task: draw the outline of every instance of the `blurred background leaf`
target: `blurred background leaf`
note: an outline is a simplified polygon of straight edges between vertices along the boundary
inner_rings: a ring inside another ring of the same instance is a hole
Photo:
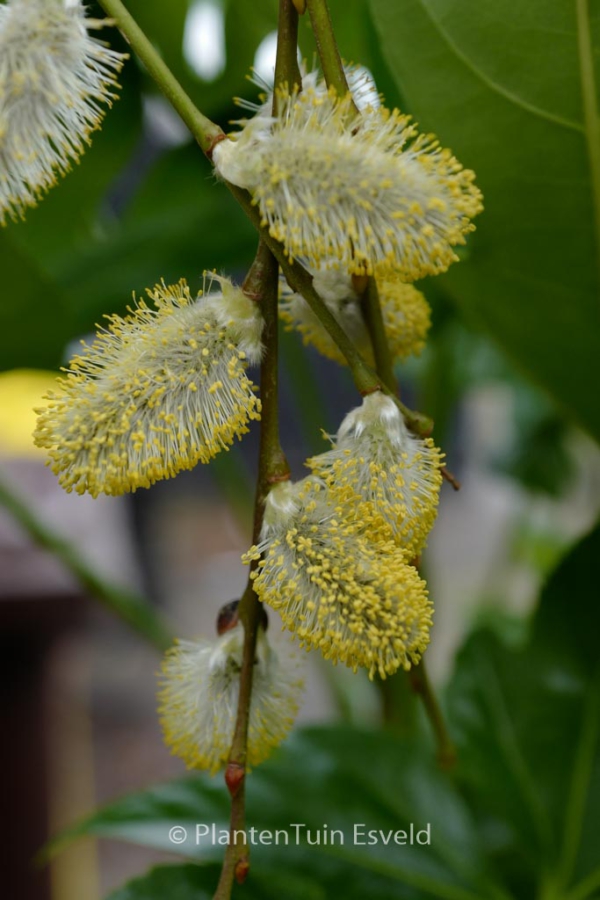
[[[253,771],[248,783],[248,817],[255,829],[290,829],[290,823],[303,823],[310,831],[340,829],[346,834],[344,846],[322,839],[320,846],[256,846],[252,850],[256,877],[278,866],[290,873],[305,866],[320,887],[335,883],[345,897],[449,898],[537,897],[543,885],[557,897],[593,897],[593,890],[578,893],[580,884],[598,887],[597,828],[600,823],[600,672],[597,648],[600,614],[594,588],[600,577],[600,526],[567,555],[544,587],[527,642],[517,647],[487,628],[474,632],[459,655],[447,696],[450,727],[457,744],[459,764],[455,781],[436,769],[431,746],[411,744],[392,733],[339,725],[298,731],[269,762]],[[62,837],[54,847],[54,853],[73,838],[91,834],[136,842],[210,863],[219,859],[223,848],[207,837],[195,844],[197,822],[228,828],[228,796],[221,783],[199,775],[145,790],[109,805]],[[365,829],[408,830],[412,821],[416,830],[431,826],[431,845],[412,846],[354,845],[353,823],[364,823]],[[131,897],[154,897],[150,889],[159,876],[140,881]],[[169,829],[176,825],[187,828],[187,839],[177,846],[169,840]],[[179,871],[184,900],[189,879],[202,879],[194,870]]]
[[[453,266],[440,280],[471,321],[498,341],[522,370],[541,385],[595,437],[600,438],[600,408],[595,387],[600,375],[599,224],[594,222],[594,207],[600,210],[599,186],[592,181],[582,103],[581,46],[596,56],[600,47],[600,11],[590,4],[588,17],[577,20],[576,5],[553,0],[542,0],[516,5],[508,0],[485,4],[471,0],[371,0],[371,7],[386,60],[422,130],[434,130],[466,166],[474,168],[487,205],[464,252],[469,264]],[[592,146],[597,165],[600,147]]]
[[[390,734],[339,726],[298,731],[268,765],[254,771],[248,783],[248,819],[256,829],[287,829],[291,835],[289,846],[253,846],[256,873],[279,866],[291,871],[306,865],[310,853],[310,874],[319,885],[337,884],[345,897],[447,898],[451,900],[475,900],[488,883],[477,834],[464,803],[454,791],[449,780],[436,769],[430,749],[410,746]],[[130,840],[207,861],[220,859],[223,848],[205,839],[198,848],[195,842],[196,823],[216,823],[217,828],[228,828],[228,796],[221,784],[199,775],[122,799],[103,810],[69,834],[68,839],[86,834]],[[431,827],[431,844],[359,846],[353,845],[353,823],[363,823],[363,829],[409,830],[411,821],[416,831]],[[304,842],[296,847],[290,823],[301,823],[313,831],[339,829],[345,833],[344,845],[323,839],[320,846],[307,848]],[[169,829],[176,824],[187,828],[187,842],[175,846],[169,839]]]
[[[515,896],[534,896],[540,883],[553,886],[553,896],[567,896],[569,887],[593,875],[596,887],[600,886],[596,838],[600,812],[600,661],[596,637],[600,629],[600,614],[595,587],[600,577],[600,528],[596,528],[560,564],[544,588],[526,647],[511,651],[489,629],[474,633],[457,659],[456,672],[449,688],[449,713],[458,748],[459,780],[479,821],[480,833],[490,853],[509,880]]]
[[[186,864],[156,867],[142,877],[133,880],[123,887],[111,893],[107,900],[164,900],[165,896],[172,900],[211,900],[219,878],[220,864],[198,865]],[[328,896],[325,886],[319,884],[306,870],[302,871],[299,867],[291,868],[284,870],[272,870],[259,873],[251,872],[243,887],[234,886],[232,897],[250,900],[279,900],[284,897],[288,900],[324,900]]]

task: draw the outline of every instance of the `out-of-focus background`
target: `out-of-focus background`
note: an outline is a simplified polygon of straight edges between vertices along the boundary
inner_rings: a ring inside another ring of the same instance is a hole
[[[0,234],[3,289],[0,317],[0,477],[7,490],[26,502],[28,513],[75,547],[77,554],[107,580],[142,593],[179,636],[212,635],[219,606],[240,594],[248,574],[239,557],[248,548],[257,430],[213,464],[121,499],[64,495],[31,442],[35,407],[79,338],[88,336],[103,313],[123,312],[132,292],[184,277],[196,288],[206,267],[241,278],[253,255],[255,236],[181,124],[132,59],[124,69],[122,95],[79,167],[34,210]],[[157,851],[89,839],[68,850],[44,870],[30,870],[30,858],[48,838],[110,798],[184,771],[163,747],[155,709],[158,652],[89,596],[55,555],[34,545],[26,518],[0,507],[0,618],[3,717],[8,717],[1,769],[11,777],[3,829],[10,835],[19,900],[95,900],[162,857]],[[505,633],[518,632],[546,575],[569,546],[592,526],[600,509],[600,454],[595,443],[550,400],[543,374],[536,388],[525,367],[502,353],[503,336],[454,303],[454,287],[441,280],[422,285],[433,308],[433,325],[427,351],[398,370],[405,401],[435,417],[435,437],[463,488],[457,493],[444,484],[438,520],[423,561],[437,613],[428,662],[437,685],[449,676],[457,646],[475,621],[493,621]],[[231,97],[256,97],[257,90],[244,79],[251,68],[267,82],[273,74],[276,3],[200,0],[130,0],[129,6],[202,110],[223,125],[240,114]],[[282,335],[282,440],[296,476],[301,476],[305,457],[326,447],[321,429],[331,434],[357,399],[347,372],[304,347],[296,334]],[[311,654],[306,701],[299,722],[350,721],[370,724],[380,720],[380,695],[366,677],[337,669]],[[365,2],[332,4],[343,55],[365,65],[391,106],[401,100]],[[302,47],[312,57],[310,31],[302,22]],[[113,46],[124,46],[116,32],[104,32]]]

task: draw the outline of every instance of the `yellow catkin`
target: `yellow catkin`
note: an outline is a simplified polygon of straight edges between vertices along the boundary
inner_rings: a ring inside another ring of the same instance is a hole
[[[431,323],[431,313],[429,305],[422,292],[410,284],[403,283],[396,271],[388,266],[376,266],[376,280],[384,325],[390,353],[394,361],[402,361],[411,355],[418,355],[422,352]],[[370,364],[374,366],[373,353],[361,307],[361,299],[353,288],[351,276],[343,271],[324,270],[313,272],[313,285],[346,334]],[[345,358],[318,318],[301,295],[294,294],[284,282],[280,292],[279,316],[289,328],[299,331],[305,344],[313,345],[323,356],[342,365],[346,364]]]
[[[340,426],[332,450],[308,460],[307,464],[316,475],[324,479],[334,499],[349,516],[358,504],[370,511],[371,517],[379,518],[388,526],[395,541],[410,560],[422,550],[436,518],[442,477],[441,472],[443,456],[430,438],[420,438],[410,433],[395,402],[379,391],[365,397],[361,406],[348,414]]]
[[[331,505],[331,495],[319,479],[309,478],[296,484],[277,485],[269,494],[261,541],[246,554],[245,560],[260,559],[253,575],[255,591],[261,600],[279,612],[285,626],[309,649],[318,649],[326,659],[342,662],[353,669],[365,667],[371,678],[376,674],[383,678],[401,668],[408,669],[419,660],[429,640],[432,611],[425,584],[414,567],[408,564],[401,549],[391,541],[367,508],[358,507],[353,518],[346,518],[342,510]]]
[[[474,183],[474,173],[463,168],[450,151],[441,147],[435,136],[419,134],[411,119],[396,110],[370,106],[355,115],[351,94],[341,98],[333,91],[310,86],[300,93],[278,92],[279,117],[275,120],[259,112],[230,140],[219,143],[212,155],[217,172],[225,179],[250,191],[272,236],[283,243],[289,257],[303,259],[313,269],[336,265],[355,274],[372,274],[378,263],[390,265],[408,282],[446,270],[457,257],[453,247],[464,243],[466,234],[473,229],[471,219],[482,210],[481,195]]]
[[[214,774],[227,762],[232,743],[236,719],[244,637],[243,627],[238,625],[213,642],[203,641],[179,641],[165,656],[160,677],[159,712],[165,742],[172,752],[183,760],[189,768],[205,769]],[[248,763],[252,766],[260,764],[282,742],[292,728],[301,700],[304,687],[300,661],[292,646],[274,648],[261,628],[258,633],[248,731]]]
[[[260,418],[260,402],[245,371],[248,363],[257,363],[261,354],[262,317],[256,305],[228,280],[220,278],[221,292],[193,298],[184,280],[173,286],[159,285],[148,293],[154,308],[141,301],[126,317],[108,316],[108,328],[97,335],[96,340],[71,361],[65,377],[59,379],[60,391],[46,395],[48,407],[38,410],[35,444],[48,450],[49,463],[65,490],[116,495],[142,488],[208,461],[248,431],[249,420]]]

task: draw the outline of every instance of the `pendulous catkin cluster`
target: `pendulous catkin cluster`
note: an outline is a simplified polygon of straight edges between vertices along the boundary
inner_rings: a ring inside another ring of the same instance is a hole
[[[445,271],[454,261],[483,205],[474,177],[433,135],[420,134],[408,115],[387,108],[360,69],[348,69],[352,91],[341,97],[314,72],[304,74],[302,88],[279,86],[275,91],[277,115],[272,115],[272,96],[245,107],[253,112],[230,139],[218,141],[211,151],[217,176],[249,191],[269,234],[312,275],[315,290],[346,336],[373,366],[375,358],[363,305],[367,275],[378,293],[384,330],[393,363],[422,352],[430,325],[430,309],[415,280]],[[415,564],[435,520],[444,458],[432,440],[411,433],[395,401],[376,389],[343,419],[330,450],[306,461],[311,474],[300,481],[275,484],[267,495],[260,540],[245,554],[257,598],[278,612],[285,626],[307,649],[317,649],[328,659],[382,678],[418,663],[429,641],[433,607]],[[193,296],[186,282],[157,285],[124,316],[107,316],[107,324],[73,359],[39,413],[34,442],[48,451],[49,463],[66,491],[121,495],[207,462],[247,432],[250,421],[260,418],[261,404],[246,368],[261,360],[263,319],[258,303],[228,279],[214,275],[208,290]],[[125,57],[87,33],[107,23],[86,19],[81,0],[10,0],[0,6],[0,223],[21,216],[78,160],[117,93],[117,77]],[[235,726],[244,648],[244,629],[237,619],[214,641],[181,641],[165,655],[161,679],[160,712],[166,744],[190,766],[216,771],[228,761]],[[295,651],[273,646],[259,625],[248,727],[248,763],[257,765],[282,741],[294,722],[303,685]],[[278,306],[281,319],[326,356],[344,364],[346,359],[313,310],[283,282]]]

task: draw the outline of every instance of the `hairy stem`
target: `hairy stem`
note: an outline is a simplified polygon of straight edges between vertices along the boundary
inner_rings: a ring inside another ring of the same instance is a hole
[[[87,591],[111,611],[126,622],[131,628],[161,651],[165,650],[172,644],[172,637],[168,629],[144,598],[136,593],[116,586],[106,581],[90,566],[81,558],[73,545],[59,536],[39,518],[27,502],[11,489],[4,478],[0,478],[0,503],[13,517],[37,545],[52,552],[75,577],[83,587]]]
[[[219,126],[201,113],[179,83],[152,44],[120,0],[99,0],[100,4],[115,23],[128,43],[141,61],[166,98],[180,116],[198,142],[202,150],[209,155],[217,142],[225,138],[225,134]]]

